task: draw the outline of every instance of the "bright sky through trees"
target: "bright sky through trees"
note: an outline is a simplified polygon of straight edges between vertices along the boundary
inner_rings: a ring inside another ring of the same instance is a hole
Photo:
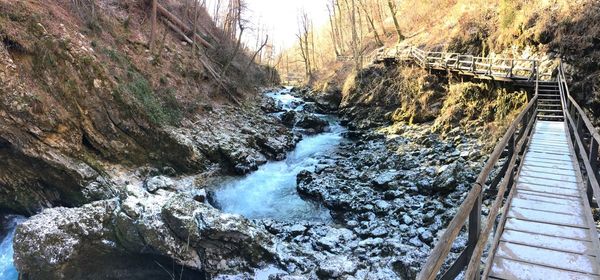
[[[303,9],[307,12],[313,21],[315,28],[320,28],[327,22],[328,16],[326,6],[326,1],[320,0],[246,0],[251,11],[253,24],[261,24],[270,30],[269,34],[273,37],[273,42],[279,47],[291,47],[293,43],[297,43],[296,35],[298,31],[298,15],[300,10]]]
[[[257,35],[257,30],[266,28],[269,35],[269,41],[273,43],[279,50],[291,47],[297,40],[296,35],[298,32],[298,19],[299,11],[303,9],[308,13],[313,22],[316,30],[320,28],[327,23],[328,17],[326,6],[326,1],[322,0],[245,0],[248,10],[244,18],[250,21],[249,25],[252,30],[248,32],[244,39],[247,42],[253,42]],[[214,11],[214,4],[218,0],[207,0],[210,13]],[[221,0],[223,7],[227,5],[228,0]]]

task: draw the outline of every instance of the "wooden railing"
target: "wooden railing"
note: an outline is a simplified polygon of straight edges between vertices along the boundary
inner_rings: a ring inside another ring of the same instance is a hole
[[[566,123],[569,130],[569,136],[579,162],[583,165],[582,172],[583,178],[586,185],[588,197],[591,205],[597,203],[593,200],[600,198],[600,189],[599,184],[600,175],[598,172],[598,163],[600,136],[595,128],[584,112],[571,95],[568,86],[565,76],[563,64],[561,63],[558,68],[558,81],[560,94]]]
[[[466,268],[465,279],[479,279],[481,272],[480,264],[482,255],[504,199],[506,191],[513,182],[514,177],[518,171],[518,165],[521,161],[535,122],[537,114],[538,86],[538,80],[536,75],[535,95],[513,122],[495,148],[482,171],[452,220],[432,251],[417,278],[421,280],[435,280],[447,258],[453,243],[460,233],[467,222],[468,239],[466,247],[459,256],[441,276],[441,279],[453,279]],[[489,211],[485,224],[481,228],[482,208],[482,196],[485,189],[493,189],[497,190],[496,198]],[[492,176],[492,171],[496,169],[499,161],[506,154],[506,159],[500,168],[499,172]]]
[[[448,69],[467,72],[476,74],[500,77],[528,79],[533,82],[536,78],[543,79],[550,76],[548,75],[539,73],[539,61],[534,59],[518,59],[498,57],[480,57],[456,53],[425,51],[415,47],[403,47],[397,46],[393,54],[385,53],[376,55],[372,60],[383,60],[387,58],[410,59],[425,68],[431,68]]]
[[[532,99],[511,125],[501,140],[496,146],[485,166],[452,220],[432,251],[417,279],[423,280],[442,279],[454,279],[461,272],[466,269],[464,278],[469,280],[480,278],[482,274],[481,263],[483,252],[495,226],[500,208],[505,204],[505,209],[509,207],[514,190],[505,198],[507,189],[511,186],[517,173],[536,119],[539,82],[539,75],[535,80],[535,94]],[[569,136],[580,165],[590,204],[595,205],[600,197],[600,175],[598,171],[600,140],[600,136],[582,109],[570,94],[563,67],[562,62],[559,67],[557,80],[564,114]],[[447,258],[452,244],[460,233],[467,222],[468,240],[466,248],[444,273],[440,275],[441,269]],[[485,224],[481,225],[482,212],[481,207],[482,194],[487,189],[497,189],[497,194],[488,212]],[[485,278],[489,272],[491,261],[494,255],[501,234],[495,234],[483,272]],[[489,177],[504,153],[508,156],[496,175]],[[505,217],[501,217],[496,233],[502,232],[504,224]],[[415,57],[418,62],[427,63],[424,57],[419,51]]]

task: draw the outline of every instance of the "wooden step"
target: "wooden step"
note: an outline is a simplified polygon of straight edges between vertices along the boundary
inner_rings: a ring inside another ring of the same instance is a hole
[[[511,230],[507,230],[502,234],[501,241],[546,249],[578,254],[594,256],[596,255],[596,251],[592,242],[562,238],[544,235]]]
[[[591,256],[569,253],[530,246],[510,243],[506,242],[500,242],[496,256],[505,258],[517,261],[521,261],[533,264],[582,273],[598,274],[598,267],[595,258]],[[552,279],[551,275],[546,275],[548,279]]]
[[[554,120],[561,121],[563,120],[563,116],[562,115],[556,116],[558,115],[537,115],[538,119],[550,119]]]
[[[513,260],[495,256],[490,276],[496,279],[517,279],[540,280],[546,280],[550,279],[557,280],[571,280],[575,279],[582,280],[587,280],[598,279],[597,275],[593,275],[554,268],[542,265],[538,265],[526,262]]]
[[[543,98],[545,99],[538,99],[538,103],[541,102],[556,103],[561,103],[561,100],[559,99],[547,99]]]
[[[559,93],[561,92],[557,89],[543,88],[538,88],[538,92],[554,92]]]
[[[507,218],[505,226],[505,229],[511,229],[525,232],[538,233],[542,233],[546,235],[565,238],[580,240],[590,240],[591,236],[589,229],[576,228],[565,226],[536,222],[516,219],[517,218]]]
[[[556,84],[539,84],[538,87],[540,89],[558,89],[558,85]]]
[[[562,115],[563,111],[562,110],[558,110],[544,109],[538,109],[538,112],[551,113],[561,113]]]
[[[542,97],[546,98],[550,97],[550,99],[556,98],[560,98],[560,95],[558,94],[538,94],[538,97]]]

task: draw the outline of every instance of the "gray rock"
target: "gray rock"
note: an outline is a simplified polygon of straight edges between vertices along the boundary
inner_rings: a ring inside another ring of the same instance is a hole
[[[175,187],[175,184],[173,180],[167,177],[163,176],[154,176],[156,177],[152,177],[147,180],[144,186],[148,192],[153,193],[160,189],[171,189]]]
[[[378,189],[381,189],[386,190],[390,185],[396,178],[398,176],[398,172],[392,171],[388,172],[385,172],[381,174],[380,174],[375,178],[371,182],[374,187]]]
[[[374,237],[382,237],[387,235],[388,234],[388,230],[385,227],[381,226],[372,230],[370,234]]]
[[[316,116],[312,115],[304,115],[296,124],[296,126],[302,128],[306,129],[310,129],[312,133],[319,133],[325,131],[325,129],[329,126],[328,122]]]
[[[284,112],[281,116],[282,123],[287,126],[289,127],[293,127],[295,125],[296,121],[296,115],[297,115],[296,111],[291,110],[291,111]]]
[[[402,216],[402,222],[407,225],[411,225],[413,223],[413,219],[409,216],[405,214],[405,215]]]
[[[332,256],[320,262],[316,272],[318,276],[325,279],[336,278],[340,277],[344,275],[354,274],[357,269],[357,265],[354,261],[349,259],[345,256]]]
[[[431,245],[433,241],[433,234],[428,230],[424,230],[426,231],[421,232],[419,236],[420,240],[427,244]]]
[[[49,209],[23,223],[17,230],[15,237],[15,263],[19,270],[31,279],[98,279],[111,278],[140,279],[157,278],[165,272],[151,259],[159,260],[169,267],[186,268],[188,274],[198,279],[201,270],[214,274],[243,272],[249,267],[255,267],[261,262],[275,258],[271,234],[257,228],[247,220],[238,215],[224,214],[209,205],[197,201],[189,194],[154,195],[142,192],[138,196],[129,195],[124,198],[96,202],[79,208],[59,208]],[[133,189],[127,193],[137,193]]]

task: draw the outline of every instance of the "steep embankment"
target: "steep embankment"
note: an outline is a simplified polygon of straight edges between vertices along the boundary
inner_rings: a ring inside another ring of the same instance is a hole
[[[342,116],[355,128],[371,128],[396,123],[418,124],[423,123],[431,123],[431,131],[443,134],[457,129],[480,137],[487,148],[493,147],[493,141],[502,135],[505,128],[528,101],[527,93],[528,89],[515,87],[506,84],[474,80],[469,82],[460,77],[447,76],[443,73],[430,73],[410,63],[406,65],[388,65],[378,64],[370,65],[347,79],[343,88],[340,109]]]
[[[600,68],[596,62],[599,56],[600,8],[596,0],[568,1],[563,0],[551,1],[540,0],[528,1],[494,0],[490,1],[468,0],[446,1],[425,1],[410,0],[399,2],[397,19],[405,38],[399,41],[393,30],[392,19],[388,16],[381,25],[379,35],[386,48],[392,48],[399,44],[403,46],[416,46],[429,51],[442,51],[494,57],[498,56],[531,59],[540,59],[542,63],[541,70],[551,75],[558,65],[559,60],[563,62],[571,81],[571,91],[579,102],[588,109],[592,119],[597,119],[600,114],[599,87]],[[341,90],[347,76],[353,76],[353,61],[342,59],[338,61],[329,48],[323,54],[326,61],[322,63],[323,67],[315,71],[313,79],[317,88],[332,91]],[[370,27],[361,42],[365,49],[362,55],[368,58],[377,52],[375,45],[376,38]],[[331,44],[330,29],[318,34],[322,40]],[[343,56],[352,55],[348,50]],[[382,29],[389,31],[382,33]]]
[[[0,1],[0,160],[0,210],[15,213],[33,213],[45,207],[61,205],[74,206],[114,195],[116,186],[111,179],[116,166],[121,171],[144,165],[171,173],[207,170],[217,163],[230,172],[245,173],[268,158],[280,157],[295,143],[284,127],[263,116],[256,104],[254,87],[266,81],[268,75],[263,68],[254,64],[243,54],[237,55],[228,71],[219,78],[209,69],[218,69],[234,46],[212,22],[203,20],[198,30],[212,35],[206,37],[215,47],[196,51],[177,34],[163,24],[158,24],[156,49],[148,49],[150,24],[147,3],[143,1]],[[178,16],[184,18],[183,3],[169,1],[161,3]],[[203,9],[201,15],[207,17]]]

